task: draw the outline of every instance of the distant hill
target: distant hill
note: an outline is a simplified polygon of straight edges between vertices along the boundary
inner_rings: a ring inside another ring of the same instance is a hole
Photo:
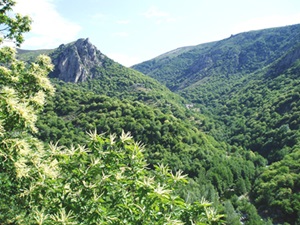
[[[279,58],[289,50],[292,49],[299,40],[300,25],[294,25],[278,28],[272,28],[261,30],[242,33],[234,35],[226,39],[209,43],[202,44],[195,46],[180,48],[169,52],[150,60],[131,67],[147,75],[156,79],[174,91],[182,90],[191,86],[197,86],[210,81],[214,77],[225,80],[234,76],[242,76],[248,74],[265,67]]]
[[[17,55],[20,60],[27,61],[32,61],[39,55],[43,54],[47,55],[51,54],[54,50],[55,49],[47,49],[33,50],[17,49],[17,54],[19,55]]]

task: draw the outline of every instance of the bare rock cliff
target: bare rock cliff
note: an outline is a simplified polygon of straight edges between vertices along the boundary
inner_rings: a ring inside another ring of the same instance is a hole
[[[91,44],[88,38],[86,39],[80,39],[73,43],[66,45],[60,45],[59,48],[55,51],[51,57],[55,67],[54,71],[50,75],[50,77],[55,77],[66,82],[71,82],[75,83],[82,82],[89,78],[92,78],[97,67],[102,67],[103,60],[106,56],[101,53],[95,46]]]

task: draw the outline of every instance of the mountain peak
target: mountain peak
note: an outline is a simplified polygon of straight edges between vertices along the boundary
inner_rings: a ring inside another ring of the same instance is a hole
[[[83,47],[93,48],[97,48],[90,42],[89,38],[82,38],[78,39],[77,41],[75,41],[74,45],[79,48],[85,48]]]
[[[71,82],[76,83],[85,81],[88,77],[93,77],[93,72],[97,67],[101,67],[105,57],[89,40],[89,38],[81,38],[74,42],[66,45],[63,44],[58,47],[52,54],[53,63],[55,67],[54,71],[50,75],[51,77],[55,77],[67,82]]]

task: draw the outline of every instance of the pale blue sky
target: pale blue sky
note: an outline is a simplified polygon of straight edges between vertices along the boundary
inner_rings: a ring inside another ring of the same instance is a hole
[[[34,21],[31,32],[26,35],[26,41],[21,47],[25,49],[35,49],[56,48],[62,43],[66,44],[81,38],[88,38],[100,51],[121,64],[128,66],[147,60],[179,47],[194,45],[226,38],[233,34],[251,30],[295,24],[300,22],[300,0],[177,0],[50,0],[17,0],[16,11],[30,15]]]

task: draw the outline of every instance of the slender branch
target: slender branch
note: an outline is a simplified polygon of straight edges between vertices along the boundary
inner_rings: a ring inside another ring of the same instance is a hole
[[[8,30],[9,27],[5,27],[7,28],[0,29],[0,32],[7,30]]]

